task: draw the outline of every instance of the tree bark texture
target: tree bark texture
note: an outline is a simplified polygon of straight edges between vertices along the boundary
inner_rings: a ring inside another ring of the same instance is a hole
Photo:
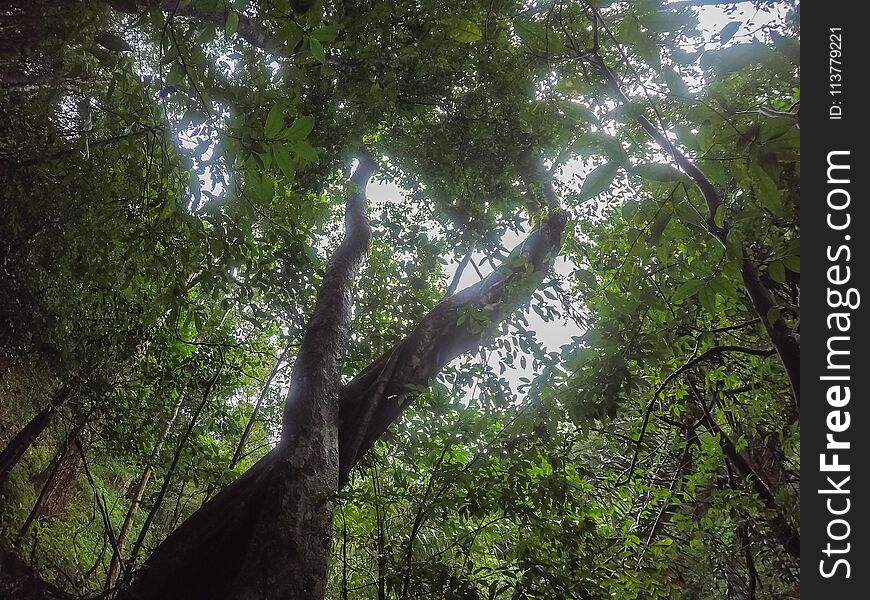
[[[344,240],[330,260],[313,313],[294,365],[283,417],[282,437],[278,446],[179,526],[147,559],[130,587],[118,595],[123,600],[253,599],[315,600],[324,596],[332,530],[334,498],[356,463],[413,401],[417,394],[411,386],[424,386],[452,359],[477,347],[491,329],[529,299],[559,252],[567,217],[560,209],[553,210],[494,272],[476,284],[443,300],[400,342],[342,387],[339,376],[350,327],[353,281],[369,244],[370,232],[365,215],[365,185],[376,167],[370,159],[364,159],[352,177],[354,188],[347,201]],[[473,331],[459,318],[467,310],[485,314],[491,326],[482,331]]]
[[[291,374],[291,385],[286,398],[281,439],[273,451],[176,530],[147,561],[133,586],[121,594],[122,598],[200,598],[267,599],[318,598],[324,595],[332,532],[333,505],[338,489],[338,407],[341,369],[350,332],[353,286],[370,242],[371,230],[366,215],[365,187],[378,166],[367,154],[361,160],[351,179],[351,188],[346,205],[344,238],[329,262]]]

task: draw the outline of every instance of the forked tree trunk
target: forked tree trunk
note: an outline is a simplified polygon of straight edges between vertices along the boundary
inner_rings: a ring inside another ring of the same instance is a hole
[[[557,206],[497,270],[480,282],[443,300],[400,342],[342,388],[339,375],[349,330],[353,282],[371,236],[365,216],[365,185],[376,167],[369,159],[363,160],[351,180],[357,185],[347,202],[344,240],[330,260],[306,334],[295,361],[284,413],[282,439],[276,448],[198,510],[158,546],[139,571],[130,587],[120,592],[119,600],[318,600],[324,597],[331,537],[335,495],[361,457],[414,400],[413,385],[425,385],[452,359],[479,346],[485,334],[530,298],[559,252],[566,216]],[[459,318],[466,310],[485,315],[493,327],[484,331],[471,331]]]
[[[340,372],[350,331],[353,286],[372,234],[365,214],[365,187],[378,165],[365,155],[351,178],[352,189],[346,204],[344,238],[328,264],[311,319],[295,361],[285,406],[281,439],[277,448],[200,510],[161,546],[167,550],[155,553],[145,564],[135,585],[122,598],[156,598],[312,599],[323,597],[332,532],[333,505],[339,484],[338,428]]]

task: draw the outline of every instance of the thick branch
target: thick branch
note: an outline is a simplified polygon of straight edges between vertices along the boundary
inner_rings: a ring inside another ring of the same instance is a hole
[[[221,28],[225,25],[227,17],[227,9],[216,9],[210,10],[188,6],[180,8],[178,0],[164,0],[159,3],[161,10],[171,15],[197,19],[202,22]],[[278,52],[282,49],[276,44],[270,33],[252,22],[249,18],[240,13],[236,34],[254,47],[267,51]]]
[[[518,246],[501,266],[483,280],[445,299],[430,312],[405,339],[384,354],[341,390],[339,445],[340,451],[340,481],[345,483],[351,469],[414,399],[413,386],[424,386],[451,360],[478,347],[487,332],[528,299],[560,250],[561,238],[567,219],[564,212],[556,210]],[[485,316],[490,325],[486,332],[470,326],[472,314]]]
[[[710,180],[693,162],[671,143],[669,139],[651,122],[642,114],[635,119],[641,126],[656,142],[663,151],[672,156],[677,164],[693,181],[701,193],[707,207],[708,213],[705,220],[708,231],[724,245],[727,230],[715,224],[714,220],[717,210],[721,204],[721,200],[717,191]],[[622,90],[616,75],[614,71],[605,65],[601,67],[611,90],[621,102],[628,104],[629,100]]]

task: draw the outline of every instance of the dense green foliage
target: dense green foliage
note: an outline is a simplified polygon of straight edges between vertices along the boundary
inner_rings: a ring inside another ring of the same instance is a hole
[[[489,334],[479,351],[453,362],[427,388],[356,469],[340,495],[330,569],[330,598],[643,598],[796,598],[799,557],[794,554],[799,487],[797,402],[772,332],[779,325],[799,339],[799,128],[798,5],[761,1],[723,8],[726,24],[710,34],[698,23],[701,2],[574,0],[355,1],[230,0],[66,2],[31,0],[0,9],[0,271],[0,447],[65,388],[70,394],[0,488],[0,546],[28,562],[46,579],[78,596],[94,595],[111,586],[114,552],[138,565],[180,522],[267,452],[280,432],[283,391],[330,252],[338,244],[351,157],[364,146],[381,159],[380,181],[400,187],[401,199],[369,189],[374,238],[354,298],[354,331],[344,368],[350,378],[398,341],[442,299],[459,262],[473,249],[463,282],[509,257],[510,243],[552,210],[535,177],[541,156],[570,222],[556,270],[530,283],[530,301],[496,329],[478,312],[460,318]],[[713,211],[673,150],[684,152],[714,186],[722,203]],[[755,274],[771,304],[762,313],[745,288],[747,268]],[[656,143],[640,123],[641,114],[669,136],[670,149]],[[607,83],[614,73],[628,104]]]

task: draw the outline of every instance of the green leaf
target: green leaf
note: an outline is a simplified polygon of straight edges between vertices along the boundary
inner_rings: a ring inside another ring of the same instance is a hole
[[[117,52],[131,51],[132,47],[122,38],[114,34],[106,32],[97,34],[94,39],[99,45],[109,50]]]
[[[256,172],[249,171],[246,176],[246,190],[250,197],[250,200],[258,204],[266,204],[272,200],[274,193],[271,179]]]
[[[692,22],[693,17],[685,13],[661,10],[656,11],[642,16],[642,22],[645,27],[652,31],[661,33],[675,31],[680,29]]]
[[[559,106],[564,114],[568,117],[572,118],[580,122],[591,122],[596,124],[600,123],[598,117],[586,106],[582,103],[568,100],[559,103]],[[570,93],[577,88],[573,83],[571,88],[562,88],[566,93]],[[567,79],[566,82],[571,82],[571,79]]]
[[[691,95],[691,93],[687,85],[677,70],[669,66],[664,66],[661,71],[661,76],[667,84],[672,93],[680,96],[687,97]]]
[[[640,29],[637,18],[634,14],[628,13],[618,25],[618,30],[617,37],[626,43],[635,45],[643,34]]]
[[[694,152],[701,152],[701,147],[698,140],[698,136],[686,125],[682,123],[676,123],[673,128],[677,136],[678,141]]]
[[[678,303],[698,293],[707,284],[701,279],[694,279],[684,283],[677,287],[677,288],[671,297],[671,302]]]
[[[278,145],[273,145],[273,151],[274,161],[289,181],[295,180],[295,165],[288,151],[284,146]]]
[[[714,291],[727,298],[730,297],[735,297],[735,285],[726,278],[721,276],[713,278],[710,282],[710,286]]]
[[[800,256],[794,255],[789,255],[781,258],[783,265],[790,271],[794,273],[800,273]]]
[[[681,200],[676,206],[675,213],[681,223],[690,229],[694,229],[700,232],[702,224],[704,221],[702,217],[694,207],[690,204],[688,200]]]
[[[236,11],[230,10],[227,13],[225,23],[225,35],[227,39],[231,38],[238,30],[239,20],[239,15]]]
[[[777,283],[785,283],[786,277],[785,267],[782,261],[777,260],[768,264],[767,269],[769,275],[772,280]]]
[[[304,34],[303,30],[297,25],[291,21],[285,21],[278,30],[276,34],[276,39],[283,41],[291,51],[296,49],[298,44],[302,41]]]
[[[642,58],[652,67],[657,70],[661,70],[662,66],[659,47],[654,39],[645,33],[641,33],[636,40],[635,46],[638,55]]]
[[[728,233],[725,243],[726,255],[729,259],[739,264],[743,258],[743,245],[742,238],[735,229],[731,229]]]
[[[740,28],[742,23],[738,21],[732,21],[727,24],[720,30],[719,35],[719,43],[723,45],[730,41]]]
[[[186,74],[183,65],[176,61],[171,67],[166,77],[165,82],[167,85],[180,86],[186,81]],[[182,118],[182,122],[186,121],[184,115]],[[186,110],[185,115],[188,114]]]
[[[252,155],[261,166],[264,172],[268,170],[271,164],[272,157],[271,153],[267,152],[256,152]]]
[[[581,203],[593,198],[609,188],[615,177],[619,169],[620,165],[614,162],[609,162],[596,168],[588,175],[584,181],[577,202]]]
[[[633,174],[649,180],[661,182],[672,182],[683,181],[687,179],[685,175],[681,172],[667,164],[651,163],[646,163],[632,166],[630,170]]]
[[[339,29],[337,24],[329,24],[315,30],[310,34],[311,38],[323,43],[329,43],[334,41],[338,35]]]
[[[480,40],[482,37],[482,32],[480,26],[476,23],[465,18],[456,16],[446,19],[442,23],[447,34],[452,39],[461,43],[468,43]]]
[[[572,145],[572,149],[582,156],[587,156],[595,154],[602,155],[606,155],[611,161],[620,165],[627,164],[627,157],[624,149],[617,138],[601,132],[589,132],[578,135]]]
[[[673,212],[669,207],[661,210],[651,226],[649,236],[649,242],[655,245],[661,240],[662,235],[673,216]]]
[[[310,50],[313,57],[321,63],[325,65],[325,55],[323,47],[320,41],[314,38],[309,38]]]
[[[716,308],[716,304],[715,300],[716,296],[716,292],[709,286],[705,286],[699,290],[698,294],[701,305],[704,310],[709,313],[715,313]]]
[[[313,129],[315,122],[314,117],[305,115],[298,117],[287,131],[287,137],[291,140],[305,140]]]
[[[725,76],[740,70],[748,66],[765,62],[771,59],[773,52],[765,43],[755,41],[750,43],[736,44],[723,49],[707,51],[702,54],[700,62],[701,67],[706,70],[711,70],[718,76]]]
[[[298,141],[293,147],[297,154],[305,160],[309,162],[315,163],[319,161],[319,156],[316,150],[306,141]]]
[[[783,216],[782,192],[774,181],[770,176],[758,163],[754,162],[749,166],[749,172],[753,189],[760,204],[774,215]]]
[[[265,122],[264,133],[267,138],[274,138],[280,133],[284,126],[284,111],[282,106],[278,103],[273,105],[269,111]]]
[[[594,288],[597,286],[598,282],[594,274],[590,271],[586,269],[582,268],[578,268],[574,270],[573,274],[575,278],[589,288]]]

